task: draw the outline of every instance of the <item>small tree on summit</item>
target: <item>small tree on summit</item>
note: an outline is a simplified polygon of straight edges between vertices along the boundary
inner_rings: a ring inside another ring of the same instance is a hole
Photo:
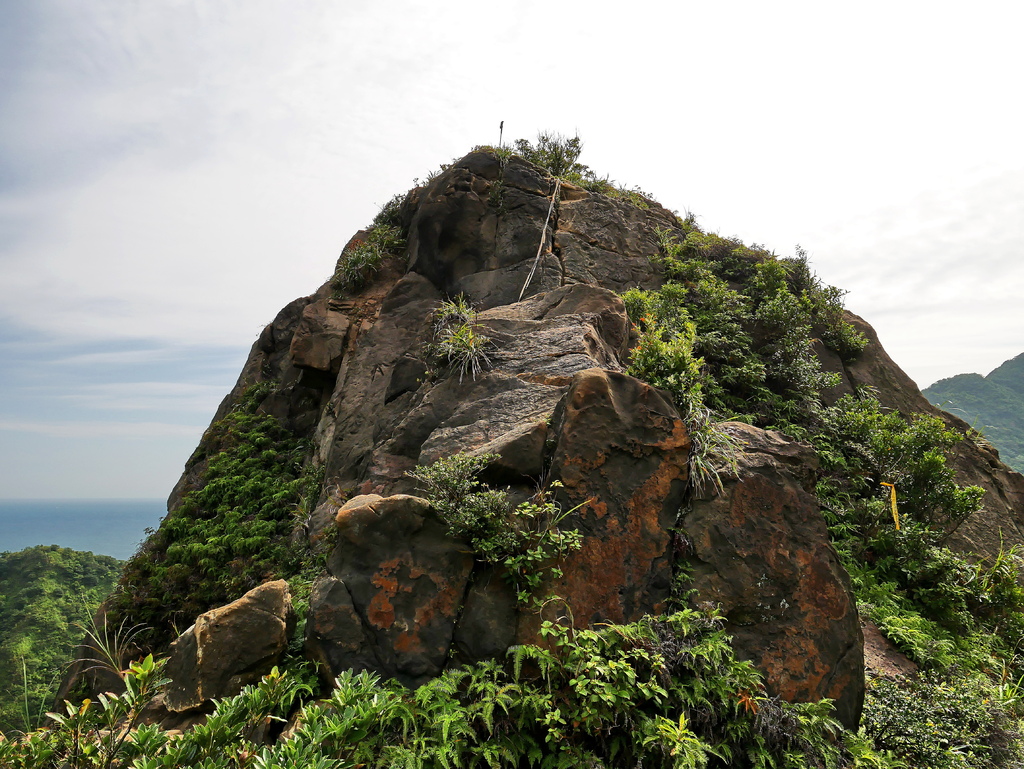
[[[577,162],[583,148],[582,141],[578,135],[569,138],[560,134],[540,131],[534,144],[525,139],[518,139],[512,144],[513,153],[545,169],[554,176],[573,183],[581,183],[595,178],[593,171],[587,166]]]

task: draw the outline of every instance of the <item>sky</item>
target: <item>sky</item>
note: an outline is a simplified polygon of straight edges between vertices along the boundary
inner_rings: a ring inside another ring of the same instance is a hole
[[[506,141],[546,130],[583,137],[583,162],[621,184],[643,188],[671,210],[695,212],[701,227],[791,256],[799,243],[822,280],[848,290],[847,307],[874,324],[888,352],[921,387],[960,372],[986,373],[1024,349],[1018,293],[1024,282],[1024,113],[1019,104],[1024,6],[1009,2],[686,2],[461,2],[281,0],[0,0],[0,487],[0,498],[147,498],[166,497],[261,329],[291,299],[311,293],[328,278],[341,247],[388,199],[479,144],[496,144],[501,121]]]

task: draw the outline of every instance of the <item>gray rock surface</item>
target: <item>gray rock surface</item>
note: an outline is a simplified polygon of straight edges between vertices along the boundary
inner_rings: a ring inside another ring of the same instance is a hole
[[[172,644],[165,673],[171,680],[165,691],[165,707],[172,712],[181,712],[200,707],[211,700],[236,694],[246,685],[257,682],[280,661],[294,627],[295,618],[287,583],[283,579],[259,585],[234,602],[204,613]]]

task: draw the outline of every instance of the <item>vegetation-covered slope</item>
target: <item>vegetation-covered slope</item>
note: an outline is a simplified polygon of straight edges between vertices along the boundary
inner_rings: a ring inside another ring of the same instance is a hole
[[[122,563],[112,557],[76,551],[53,545],[35,547],[17,552],[0,553],[0,731],[24,730],[38,725],[51,702],[73,646],[83,634],[77,623],[87,624],[99,603],[109,594],[120,574]]]
[[[971,372],[940,380],[924,390],[923,394],[935,405],[959,416],[987,438],[999,450],[1002,461],[1020,472],[1024,472],[1024,353],[1002,364],[985,377]]]

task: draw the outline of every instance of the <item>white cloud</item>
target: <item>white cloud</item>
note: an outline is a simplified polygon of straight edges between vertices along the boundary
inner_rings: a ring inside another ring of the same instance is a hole
[[[203,385],[185,382],[113,382],[100,384],[79,385],[73,391],[59,394],[55,397],[83,408],[108,410],[116,412],[127,411],[164,411],[212,415],[225,393],[224,387],[217,385]]]
[[[206,426],[187,425],[153,422],[72,421],[41,421],[0,419],[0,431],[43,435],[55,438],[90,438],[149,439],[165,437],[194,437],[198,440]]]
[[[61,363],[153,365],[167,361],[158,350],[123,351],[126,341],[181,348],[245,350],[284,303],[315,290],[329,275],[340,247],[384,202],[429,170],[480,143],[494,143],[502,119],[507,140],[546,129],[583,134],[586,163],[622,182],[643,186],[671,208],[696,211],[703,225],[788,254],[800,242],[825,280],[850,289],[849,305],[877,326],[891,353],[918,381],[996,364],[1024,349],[1012,291],[1023,279],[1015,251],[1024,238],[1022,114],[1015,102],[1021,11],[1006,3],[957,8],[867,1],[854,8],[817,2],[648,3],[626,12],[609,4],[524,2],[514,8],[458,0],[440,5],[404,0],[384,4],[257,0],[206,3],[43,0],[33,6],[22,59],[3,81],[0,151],[13,172],[0,189],[0,317],[65,344],[88,344],[90,349]],[[138,395],[133,408],[187,408],[212,394],[199,385]],[[120,384],[67,394],[84,405],[108,403]]]

